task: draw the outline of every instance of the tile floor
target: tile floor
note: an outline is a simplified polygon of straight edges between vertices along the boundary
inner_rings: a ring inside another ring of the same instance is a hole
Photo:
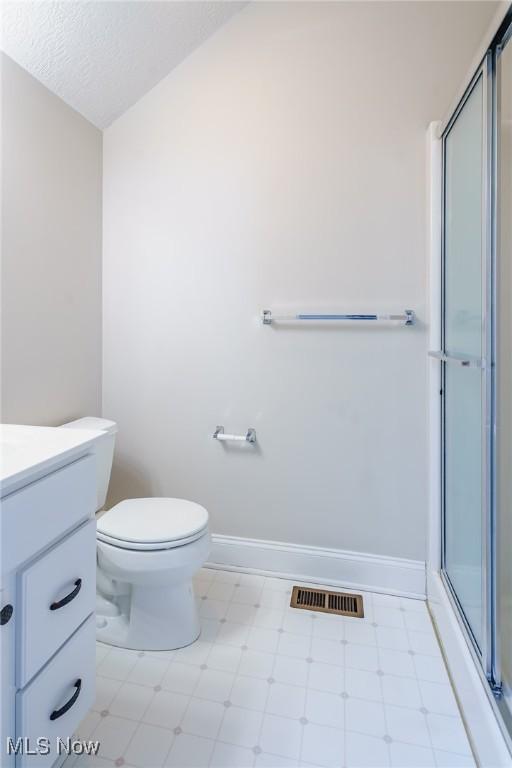
[[[201,638],[191,646],[174,652],[134,652],[98,644],[96,704],[78,731],[81,738],[101,741],[99,757],[68,759],[65,766],[113,766],[193,768],[273,768],[307,766],[346,768],[456,768],[475,764],[424,602],[364,592],[365,618],[356,620],[289,608],[292,581],[203,568],[195,581],[202,626]]]

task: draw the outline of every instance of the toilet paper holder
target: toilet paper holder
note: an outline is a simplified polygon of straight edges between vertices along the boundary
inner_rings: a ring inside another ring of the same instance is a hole
[[[222,441],[232,441],[247,442],[251,444],[256,443],[256,432],[254,428],[248,428],[247,433],[244,435],[229,434],[225,432],[224,426],[218,425],[215,430],[213,434],[213,438]]]

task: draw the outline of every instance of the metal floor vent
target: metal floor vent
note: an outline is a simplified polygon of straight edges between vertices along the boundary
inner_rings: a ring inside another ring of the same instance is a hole
[[[290,607],[297,608],[327,613],[363,618],[364,614],[363,599],[362,595],[338,592],[333,592],[317,589],[312,589],[294,586],[292,592]]]

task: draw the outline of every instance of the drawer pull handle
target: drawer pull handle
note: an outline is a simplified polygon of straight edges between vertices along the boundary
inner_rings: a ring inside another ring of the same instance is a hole
[[[54,602],[50,605],[50,610],[53,611],[63,607],[69,603],[76,598],[81,589],[82,585],[82,579],[80,578],[75,581],[74,585],[74,589],[66,596],[60,601]]]
[[[59,718],[65,714],[74,705],[80,694],[82,685],[82,680],[78,679],[74,684],[76,690],[68,701],[59,709],[52,711],[49,719],[53,721]]]

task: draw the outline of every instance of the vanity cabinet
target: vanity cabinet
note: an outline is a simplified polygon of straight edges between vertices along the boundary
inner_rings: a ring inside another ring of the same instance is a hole
[[[96,465],[89,441],[73,450],[68,458],[35,470],[35,478],[25,471],[22,484],[8,487],[1,501],[0,528],[1,604],[4,620],[0,627],[1,665],[0,669],[2,742],[0,768],[48,768],[63,761],[66,752],[59,753],[59,738],[63,742],[72,735],[93,704],[95,692],[95,641],[96,549]]]

